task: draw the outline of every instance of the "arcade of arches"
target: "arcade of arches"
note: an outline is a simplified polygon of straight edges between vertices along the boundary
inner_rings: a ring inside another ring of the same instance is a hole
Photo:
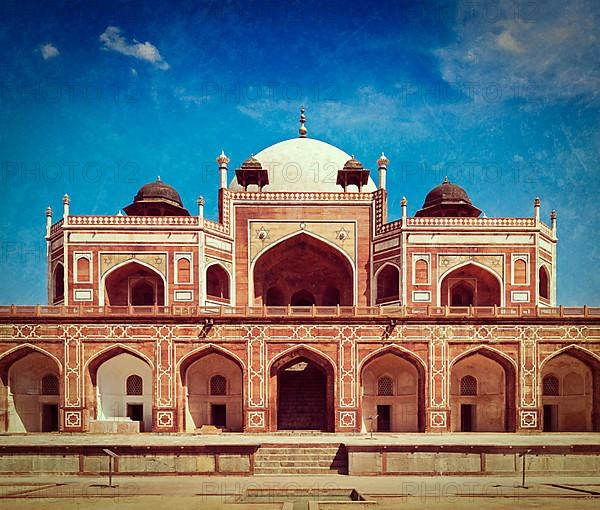
[[[268,369],[267,393],[268,409],[266,429],[336,431],[337,376],[337,368],[328,356],[300,345],[275,357]],[[483,346],[459,355],[449,365],[449,430],[456,432],[510,432],[516,430],[517,376],[515,364],[497,350]],[[426,398],[428,391],[426,366],[411,352],[391,347],[367,357],[359,368],[357,385],[361,420],[357,429],[368,432],[421,432],[427,429]],[[94,355],[86,365],[85,391],[90,423],[104,425],[97,431],[153,431],[153,390],[155,383],[152,364],[145,356],[117,344]],[[178,397],[181,431],[193,432],[205,425],[211,425],[226,431],[245,431],[245,369],[241,360],[219,348],[210,347],[188,354],[180,361]],[[53,357],[25,345],[0,359],[0,431],[13,432],[55,431],[62,427],[59,412],[63,389],[61,367]],[[547,357],[539,369],[540,426],[547,432],[579,432],[600,431],[600,360],[582,349],[573,347]]]
[[[336,248],[308,234],[298,234],[269,249],[257,259],[254,269],[254,303],[257,307],[263,304],[270,306],[284,306],[290,304],[294,306],[333,306],[337,305],[350,306],[354,303],[353,288],[353,269],[347,258]]]

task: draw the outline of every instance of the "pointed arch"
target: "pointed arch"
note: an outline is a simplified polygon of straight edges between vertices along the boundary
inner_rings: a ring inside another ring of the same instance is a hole
[[[130,264],[136,264],[142,266],[157,275],[162,280],[163,286],[164,304],[168,306],[168,294],[167,290],[168,288],[166,275],[161,270],[150,264],[136,258],[125,260],[108,269],[101,277],[98,295],[99,295],[99,305],[104,307],[105,303],[106,281],[109,276],[117,270],[122,268]]]
[[[424,432],[426,425],[426,397],[427,365],[421,358],[411,351],[397,344],[391,344],[375,350],[365,357],[359,364],[357,369],[362,396],[362,407],[364,412],[365,406],[374,405],[378,402],[368,404],[366,400],[368,397],[364,392],[366,386],[365,379],[365,373],[371,364],[380,358],[389,355],[397,356],[398,358],[411,365],[416,373],[416,378],[414,390],[415,393],[411,393],[411,400],[410,404],[416,416],[413,415],[412,431]],[[384,372],[378,375],[385,375]],[[399,394],[394,396],[398,398]],[[416,410],[413,409],[416,404]],[[403,412],[402,415],[408,415]]]
[[[515,371],[519,369],[516,361],[506,354],[499,350],[491,346],[485,345],[479,345],[474,347],[470,348],[463,352],[457,355],[450,361],[449,366],[449,370],[458,361],[464,358],[479,352],[491,359],[498,357],[504,360],[512,365]]]
[[[324,244],[348,266],[344,268],[344,271],[348,271],[351,283],[347,293],[351,295],[351,299],[347,300],[353,305],[357,305],[358,293],[358,288],[356,263],[348,253],[329,240],[315,233],[304,230],[298,230],[280,238],[260,250],[249,263],[248,270],[248,303],[255,303],[255,298],[257,279],[255,274],[257,265],[259,261],[264,260],[263,256],[272,250],[278,248],[284,243],[298,238],[305,237]],[[344,293],[342,293],[342,299],[344,299]]]
[[[337,366],[335,362],[331,357],[309,345],[305,344],[299,344],[284,350],[278,354],[271,360],[267,363],[267,372],[271,373],[273,365],[277,362],[280,363],[280,360],[284,357],[290,357],[283,364],[291,359],[302,357],[306,357],[319,364],[318,360],[324,360],[331,365],[331,368],[335,371],[337,371]]]
[[[387,301],[398,301],[400,298],[400,268],[392,262],[387,261],[376,270],[373,276],[374,283],[373,288],[374,291],[373,302],[377,304],[386,302]],[[391,270],[395,270],[395,281],[390,290],[389,295],[382,295],[380,291],[382,290],[382,284],[379,280],[379,278],[384,271],[389,271]]]
[[[453,380],[453,369],[457,363],[472,356],[480,355],[498,364],[503,371],[504,378],[503,399],[503,410],[504,414],[503,429],[506,432],[514,432],[516,428],[517,383],[518,365],[516,361],[506,354],[491,346],[485,345],[478,345],[467,350],[455,356],[450,362],[448,366],[448,371],[449,375],[448,382],[449,390],[446,394],[450,395],[451,407],[454,405],[453,399],[460,399],[460,390],[454,395],[451,385]],[[458,416],[454,415],[455,422],[459,422]],[[457,383],[460,389],[460,379]],[[483,398],[483,395],[478,395],[478,398]],[[459,413],[455,408],[454,413]],[[461,424],[461,429],[456,430],[463,430]]]
[[[545,264],[541,264],[538,269],[538,293],[539,297],[543,298],[550,301],[551,297],[551,281],[550,272],[548,268]]]
[[[269,381],[267,396],[267,401],[276,403],[269,412],[269,424],[270,430],[277,430],[316,428],[331,432],[335,430],[336,364],[329,356],[305,344],[300,344],[284,350],[272,359],[267,366]],[[311,415],[299,412],[295,402],[297,398],[310,400]],[[302,364],[301,372],[293,369],[296,364]],[[309,375],[307,380],[304,372]]]
[[[126,353],[134,356],[148,364],[153,371],[154,369],[154,364],[151,359],[140,351],[121,343],[117,343],[104,348],[91,356],[84,364],[84,372],[88,372],[91,378],[92,384],[96,385],[96,379],[98,368],[106,361],[120,354]]]
[[[52,299],[53,303],[64,301],[65,295],[65,277],[64,266],[63,262],[57,262],[52,271],[51,286],[52,284]]]
[[[484,271],[495,279],[499,286],[499,296],[500,306],[504,306],[505,298],[505,289],[504,282],[501,276],[494,270],[476,261],[467,260],[446,270],[443,274],[438,277],[437,286],[438,306],[441,306],[442,300],[442,287],[446,278],[454,272],[464,267],[471,266],[478,268]]]
[[[8,372],[13,363],[33,352],[38,352],[53,360],[58,368],[59,376],[62,376],[63,372],[62,364],[56,356],[42,348],[30,343],[26,343],[14,347],[6,351],[0,355],[0,379],[4,384],[8,384]]]
[[[557,356],[561,354],[571,354],[575,357],[583,361],[587,360],[592,363],[596,363],[600,364],[600,355],[586,348],[576,344],[570,344],[559,349],[555,351],[548,355],[541,361],[539,369],[540,373],[546,363]]]
[[[243,360],[233,352],[216,344],[210,343],[209,344],[203,345],[194,349],[180,358],[176,363],[176,371],[180,373],[182,380],[185,380],[185,373],[190,366],[198,360],[207,355],[213,353],[221,354],[229,358],[238,365],[245,377],[246,371],[246,366]]]
[[[228,301],[232,301],[232,283],[233,281],[231,272],[221,263],[216,261],[208,264],[205,268],[205,287],[207,299],[213,298],[222,299]],[[219,286],[221,296],[217,296],[216,294],[209,294],[209,286],[216,284],[213,282],[209,285],[209,276],[217,279],[216,285]]]
[[[177,374],[179,398],[178,413],[181,431],[192,432],[203,425],[213,425],[233,431],[243,431],[244,427],[245,397],[247,380],[245,363],[241,358],[231,351],[218,345],[210,343],[194,349],[180,358],[174,366]],[[225,378],[227,391],[225,395],[214,394],[210,391],[212,377],[216,375]],[[217,407],[221,410],[219,415],[214,414]]]
[[[569,344],[549,354],[541,361],[538,372],[538,392],[544,410],[543,419],[543,427],[545,431],[600,431],[600,355],[580,345]],[[561,387],[567,382],[568,373],[561,369],[560,364],[548,367],[548,363],[562,356],[566,357],[565,362],[580,375],[585,371],[591,379],[590,392],[577,396],[562,392],[558,396],[544,395],[544,378],[549,375],[556,375],[561,381]],[[577,398],[576,405],[571,399]],[[552,408],[550,415],[545,414]],[[575,358],[568,361],[568,357]]]
[[[363,369],[364,365],[371,361],[373,359],[389,352],[397,355],[401,357],[407,357],[419,364],[424,371],[426,371],[428,367],[424,360],[413,352],[402,346],[397,344],[391,344],[379,348],[367,355],[359,364],[357,369],[359,374]]]

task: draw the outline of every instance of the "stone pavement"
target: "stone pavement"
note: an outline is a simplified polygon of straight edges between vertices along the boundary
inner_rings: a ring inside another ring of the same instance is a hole
[[[177,433],[109,434],[74,433],[14,434],[0,434],[0,446],[15,446],[30,445],[34,446],[91,445],[107,446],[128,445],[136,446],[223,445],[253,445],[277,443],[282,444],[327,444],[340,443],[348,445],[458,445],[471,446],[475,445],[506,446],[537,446],[550,445],[554,446],[585,445],[600,445],[600,433],[486,433],[375,433],[372,439],[368,433],[345,434],[301,432],[295,433],[257,434],[228,433],[209,435]]]
[[[119,486],[115,488],[100,487],[107,482],[106,477],[41,476],[31,477],[4,477],[0,482],[0,508],[29,509],[123,509],[163,510],[167,504],[181,509],[210,510],[214,509],[259,510],[280,509],[283,502],[296,502],[295,496],[276,496],[283,491],[303,489],[307,490],[346,488],[354,488],[377,504],[370,507],[377,510],[430,508],[433,503],[436,509],[481,508],[499,509],[518,508],[572,509],[600,508],[600,479],[596,477],[535,477],[527,481],[527,489],[519,488],[520,477],[470,477],[359,477],[330,475],[317,477],[303,476],[234,477],[200,476],[154,477],[117,477],[112,481]],[[249,505],[241,504],[237,498],[248,489],[263,489],[274,495],[263,503]],[[348,510],[348,502],[338,507]],[[336,508],[328,503],[324,508]]]

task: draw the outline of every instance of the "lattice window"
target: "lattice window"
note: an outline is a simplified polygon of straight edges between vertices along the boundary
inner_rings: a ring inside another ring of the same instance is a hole
[[[393,381],[391,377],[387,376],[383,376],[378,379],[378,396],[393,396]]]
[[[477,379],[472,376],[468,375],[461,378],[460,389],[460,394],[464,396],[475,396],[478,394],[477,387]]]
[[[226,395],[226,378],[220,375],[216,375],[211,378],[210,383],[210,395]]]
[[[59,386],[58,377],[53,374],[48,374],[43,377],[41,383],[41,391],[42,395],[59,395]]]
[[[552,396],[559,396],[559,382],[557,377],[550,375],[543,378],[543,387],[542,391],[543,395]]]
[[[137,375],[131,375],[127,378],[126,385],[126,391],[127,395],[143,395],[143,381],[141,376]]]

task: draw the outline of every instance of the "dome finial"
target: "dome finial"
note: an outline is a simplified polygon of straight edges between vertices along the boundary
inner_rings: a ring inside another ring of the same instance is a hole
[[[305,110],[303,105],[302,104],[300,111],[300,125],[299,132],[300,138],[306,138],[307,136],[307,129],[305,126],[306,117],[305,116]]]
[[[447,177],[446,175],[443,181],[443,184],[445,184],[449,183],[448,175]]]
[[[159,174],[157,177],[157,182],[161,182],[161,179]]]

